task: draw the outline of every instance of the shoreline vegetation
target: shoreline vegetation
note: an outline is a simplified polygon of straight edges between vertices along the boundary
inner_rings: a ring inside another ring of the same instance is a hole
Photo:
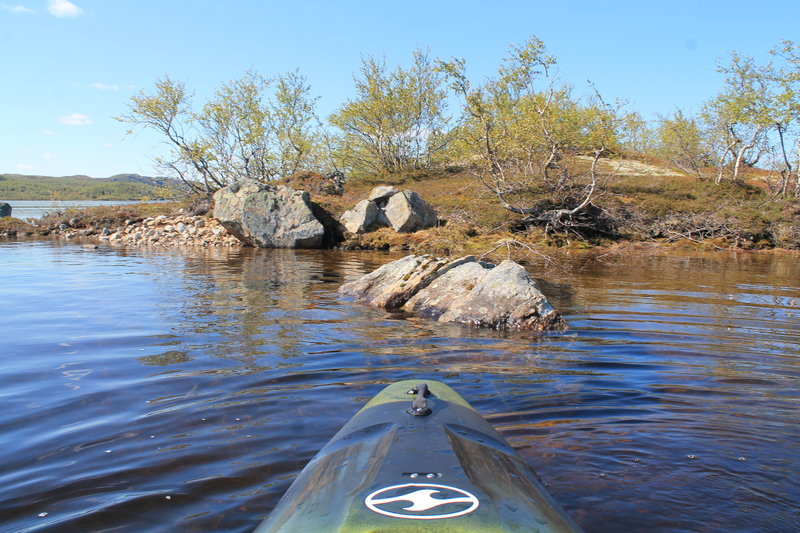
[[[778,44],[765,64],[734,52],[717,67],[724,80],[719,92],[692,115],[677,108],[672,114],[649,121],[623,103],[609,104],[592,84],[585,96],[557,78],[557,62],[538,38],[533,37],[512,47],[492,78],[470,80],[465,59],[433,59],[426,50],[414,50],[411,65],[392,68],[383,60],[368,55],[354,76],[354,94],[324,121],[316,112],[317,100],[307,79],[298,70],[270,78],[252,70],[220,86],[208,102],[196,104],[189,86],[166,76],[131,98],[127,110],[115,118],[133,131],[144,129],[159,135],[167,148],[157,159],[159,170],[175,179],[150,184],[155,198],[166,198],[166,187],[183,193],[183,203],[56,213],[36,224],[10,219],[0,220],[0,235],[60,234],[69,237],[109,237],[155,216],[204,215],[190,203],[210,199],[215,192],[241,179],[281,184],[310,192],[316,217],[327,229],[329,248],[399,250],[442,255],[483,255],[501,251],[509,255],[546,255],[542,250],[606,247],[629,243],[689,244],[712,249],[800,249],[800,46],[788,40]],[[344,235],[336,221],[375,185],[392,185],[416,192],[436,210],[440,224],[430,229],[402,235],[384,228],[358,235]],[[138,187],[147,179],[125,175],[107,179]],[[324,189],[334,181],[345,186],[338,196]],[[83,189],[98,184],[85,177],[73,177]],[[0,175],[0,190],[17,177]]]
[[[436,227],[411,233],[398,233],[388,228],[357,235],[338,233],[330,247],[348,250],[404,251],[448,256],[471,255],[530,261],[552,258],[561,251],[596,249],[621,251],[639,246],[688,246],[709,250],[731,250],[800,249],[800,201],[769,202],[769,188],[758,183],[701,183],[654,160],[602,159],[597,164],[614,169],[615,178],[607,187],[613,192],[597,199],[596,204],[612,222],[607,231],[590,234],[551,232],[540,226],[525,226],[524,215],[512,215],[494,200],[492,192],[481,185],[468,170],[453,168],[434,171],[418,171],[348,180],[343,195],[312,194],[311,199],[320,219],[329,227],[377,185],[390,185],[415,190],[434,207],[440,221]],[[200,196],[179,201],[57,210],[38,220],[25,221],[9,217],[0,219],[0,235],[9,238],[58,238],[130,246],[243,246],[211,217],[208,203]],[[296,177],[280,181],[300,189],[322,176],[300,172]]]

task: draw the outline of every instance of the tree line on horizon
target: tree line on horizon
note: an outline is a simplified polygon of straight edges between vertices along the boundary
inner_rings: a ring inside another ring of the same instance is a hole
[[[337,170],[354,177],[391,174],[455,166],[470,170],[495,196],[505,209],[525,216],[533,222],[553,229],[583,223],[611,175],[598,171],[600,158],[620,156],[657,156],[700,180],[743,184],[751,169],[758,167],[775,200],[800,196],[800,47],[791,41],[782,41],[766,64],[734,52],[717,69],[725,77],[720,91],[694,115],[680,109],[649,122],[622,103],[608,103],[594,87],[589,97],[576,97],[572,87],[555,77],[557,62],[535,36],[514,47],[493,76],[477,83],[470,80],[464,59],[434,60],[426,50],[414,50],[411,65],[390,68],[384,59],[366,56],[354,78],[354,93],[324,121],[317,115],[317,97],[299,69],[270,79],[252,70],[220,86],[208,102],[196,109],[186,83],[166,77],[157,80],[153,90],[132,96],[127,112],[116,118],[132,126],[152,129],[163,136],[171,151],[156,161],[163,172],[183,180],[205,195],[241,177],[267,181],[303,171]],[[447,108],[456,96],[459,108],[451,113]],[[546,203],[534,193],[547,193]]]

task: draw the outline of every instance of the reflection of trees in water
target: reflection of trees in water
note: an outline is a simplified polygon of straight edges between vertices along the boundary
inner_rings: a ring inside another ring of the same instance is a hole
[[[620,306],[632,307],[639,302],[666,313],[690,309],[715,320],[720,319],[717,325],[725,326],[725,318],[736,318],[736,312],[743,318],[764,318],[763,307],[791,307],[791,293],[797,295],[799,291],[795,256],[736,253],[713,253],[670,251],[662,254],[616,256],[612,260],[588,261],[584,258],[577,259],[569,265],[579,267],[565,270],[560,281],[570,283],[577,291],[565,303],[578,305],[583,308],[575,311],[591,311],[593,307]],[[558,300],[560,295],[557,291],[553,299]]]
[[[146,358],[145,364],[168,365],[212,356],[235,360],[244,365],[238,371],[258,371],[262,366],[299,365],[298,356],[341,350],[360,351],[370,345],[363,359],[365,368],[391,364],[397,352],[420,357],[436,364],[443,337],[455,341],[500,336],[497,332],[452,328],[345,302],[335,293],[339,286],[395,258],[388,254],[317,251],[313,250],[214,249],[161,252],[132,251],[136,255],[158,254],[162,260],[151,263],[181,270],[159,273],[158,289],[174,302],[164,314],[171,332],[160,342],[165,352]],[[736,331],[768,332],[771,321],[779,321],[777,330],[786,336],[786,322],[796,323],[800,308],[791,306],[791,298],[796,295],[794,257],[753,254],[685,253],[672,251],[668,254],[630,255],[590,262],[584,257],[565,260],[566,270],[531,271],[556,307],[581,327],[588,320],[616,320],[600,327],[618,328],[634,343],[637,335],[687,333],[713,345],[729,342],[731,326]],[[518,344],[531,352],[539,352],[538,341],[515,334],[506,349],[513,351]],[[444,359],[448,368],[482,366],[482,358],[459,354],[460,361]],[[557,337],[537,337],[546,339],[543,349],[552,355],[565,347]],[[756,334],[736,339],[741,352],[764,340]],[[656,343],[644,342],[641,349],[654,354],[663,349]],[[487,371],[492,371],[492,362],[488,360]]]
[[[197,356],[210,353],[214,356],[237,360],[258,371],[257,360],[265,356],[275,356],[285,360],[304,354],[300,346],[314,339],[318,329],[338,320],[336,290],[345,278],[357,277],[367,271],[363,261],[336,252],[295,250],[233,249],[214,248],[197,251],[180,251],[181,272],[167,272],[171,282],[160,284],[160,289],[176,300],[177,314],[167,317],[174,335],[164,339],[162,345],[169,348],[160,354],[142,358],[145,364],[165,365],[186,362]]]
[[[671,251],[666,254],[645,256],[623,256],[610,261],[583,261],[581,270],[568,271],[564,279],[576,287],[572,305],[566,312],[590,330],[581,337],[584,342],[595,344],[592,357],[607,356],[612,359],[636,361],[648,360],[675,367],[678,373],[703,377],[707,382],[687,385],[693,394],[703,395],[708,387],[728,395],[719,403],[723,408],[740,396],[772,397],[791,385],[774,371],[782,366],[797,368],[800,357],[799,338],[796,333],[800,328],[800,314],[796,303],[800,295],[795,256],[789,255],[685,252]],[[613,338],[617,355],[601,348]],[[737,424],[732,417],[726,423]]]

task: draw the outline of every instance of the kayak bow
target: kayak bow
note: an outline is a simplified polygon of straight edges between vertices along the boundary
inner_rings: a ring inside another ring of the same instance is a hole
[[[446,384],[430,381],[402,381],[388,386],[363,407],[325,446],[306,466],[271,513],[257,529],[255,533],[378,532],[492,532],[533,531],[545,533],[580,532],[579,528],[548,494],[534,471],[474,408]]]

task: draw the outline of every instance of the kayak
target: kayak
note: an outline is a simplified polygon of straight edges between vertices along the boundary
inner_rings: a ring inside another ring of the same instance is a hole
[[[255,531],[259,533],[308,533],[339,532],[344,533],[411,532],[536,532],[547,533],[578,532],[582,531],[547,492],[535,472],[484,418],[450,387],[440,382],[429,380],[423,383],[419,381],[401,381],[388,386],[365,405],[320,451],[301,472],[274,509]]]

